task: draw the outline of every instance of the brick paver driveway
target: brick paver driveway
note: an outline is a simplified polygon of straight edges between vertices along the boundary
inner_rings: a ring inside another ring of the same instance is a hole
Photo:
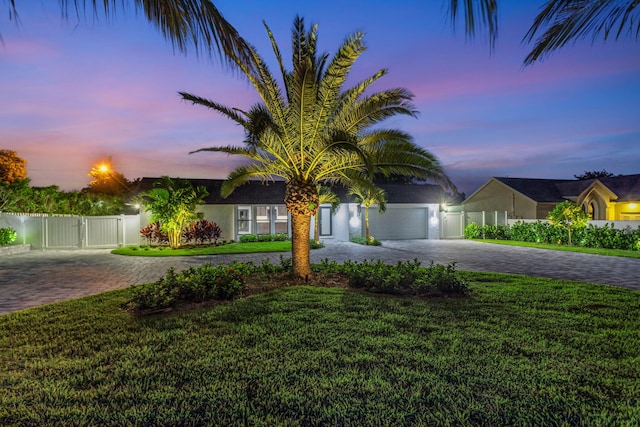
[[[179,270],[206,262],[225,263],[235,259],[260,261],[266,257],[278,263],[280,254],[257,254],[247,255],[157,258],[143,257],[127,257],[110,254],[110,250],[87,250],[83,251],[34,251],[0,258],[0,314],[40,305],[81,297],[106,291],[154,281],[166,273],[169,266]],[[406,241],[385,241],[381,247],[369,247],[343,242],[328,242],[325,248],[312,251],[311,258],[314,263],[327,259],[341,262],[345,260],[381,259],[391,263],[407,260],[419,259],[426,265],[432,260],[438,263],[457,262],[457,268],[463,270],[515,273],[551,278],[577,280],[625,287],[631,289],[640,290],[640,259],[623,258],[487,244],[464,240],[410,240]]]

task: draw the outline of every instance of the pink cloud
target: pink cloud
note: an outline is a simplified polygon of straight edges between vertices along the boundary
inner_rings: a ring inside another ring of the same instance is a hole
[[[61,55],[58,49],[54,44],[44,40],[30,38],[20,39],[22,38],[6,37],[3,44],[0,48],[2,51],[1,62],[5,62],[9,64],[32,64],[46,59],[48,60],[57,58]]]

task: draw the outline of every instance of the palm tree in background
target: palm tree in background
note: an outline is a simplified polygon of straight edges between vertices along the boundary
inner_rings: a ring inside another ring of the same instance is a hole
[[[331,212],[335,211],[339,207],[340,203],[339,197],[328,187],[317,183],[318,198],[319,198],[318,202],[319,206],[325,204],[330,204],[331,208]],[[319,236],[319,214],[314,215],[314,241],[316,244],[320,243]]]
[[[378,205],[378,212],[382,213],[386,211],[386,205],[387,201],[386,192],[381,188],[373,186],[352,186],[349,190],[349,194],[355,196],[357,202],[363,206],[365,211],[365,235],[367,242],[371,242],[373,240],[370,233],[369,220],[369,208],[373,205]]]
[[[246,137],[244,146],[211,147],[198,150],[243,155],[252,161],[232,171],[222,186],[222,196],[227,197],[238,186],[255,179],[266,181],[280,178],[286,182],[285,204],[292,218],[292,247],[293,273],[301,277],[311,276],[309,254],[310,221],[320,205],[317,184],[337,183],[347,186],[370,183],[376,172],[385,176],[395,174],[433,180],[453,187],[436,158],[430,153],[414,144],[410,136],[403,132],[378,126],[382,121],[399,114],[415,117],[417,113],[411,101],[413,95],[403,87],[376,92],[368,91],[371,85],[387,73],[385,68],[344,91],[343,85],[355,61],[365,49],[362,33],[355,33],[347,37],[333,57],[317,52],[317,24],[306,30],[303,18],[296,17],[292,29],[292,71],[286,69],[278,46],[269,27],[264,23],[282,78],[281,88],[261,56],[252,47],[251,52],[255,68],[251,68],[236,58],[236,63],[257,91],[262,101],[246,111],[187,93],[181,92],[183,99],[209,108],[233,120],[244,128]]]

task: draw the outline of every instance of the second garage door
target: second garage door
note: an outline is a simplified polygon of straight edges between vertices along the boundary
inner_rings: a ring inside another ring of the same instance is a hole
[[[371,235],[380,240],[387,240],[424,239],[428,238],[428,208],[422,207],[418,208],[388,208],[383,214],[379,214],[376,208],[371,208],[369,212],[369,219]]]

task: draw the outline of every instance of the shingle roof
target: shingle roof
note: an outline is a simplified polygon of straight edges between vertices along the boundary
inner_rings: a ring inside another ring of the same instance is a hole
[[[196,186],[204,186],[209,194],[205,200],[206,204],[283,204],[285,192],[285,184],[282,180],[263,184],[259,181],[252,181],[239,187],[226,199],[219,196],[224,179],[186,179]],[[378,185],[387,192],[387,203],[442,203],[445,193],[440,186],[431,184],[419,184],[387,183]],[[354,198],[348,194],[347,188],[340,186],[336,186],[331,188],[337,195],[342,203],[354,202]],[[160,180],[160,178],[144,177],[140,181],[136,192],[146,191],[153,188],[153,183]]]
[[[226,180],[218,179],[185,179],[191,182],[193,186],[204,186],[209,194],[205,200],[206,204],[279,204],[283,203],[285,191],[285,187],[284,182],[280,181],[272,182],[265,184],[259,181],[252,181],[236,189],[231,195],[226,198],[222,198],[221,193],[221,189],[222,183]],[[159,178],[144,177],[139,184],[138,191],[145,191],[153,188],[153,183],[159,181]]]
[[[564,180],[542,179],[516,178],[510,178],[496,177],[495,179],[501,182],[537,202],[561,202],[565,200],[557,184],[564,184],[577,181]]]
[[[444,201],[446,194],[440,186],[431,184],[416,184],[394,183],[387,183],[383,184],[378,184],[381,188],[385,190],[387,194],[387,203],[418,203],[439,204]]]
[[[611,177],[583,180],[529,179],[531,178],[513,178],[495,177],[495,179],[501,182],[537,202],[561,202],[568,199],[577,197],[596,181],[599,181],[619,197],[615,201],[636,201],[640,200],[640,174],[622,175]]]
[[[630,175],[601,178],[599,180],[618,196],[617,201],[640,201],[640,174],[636,174],[634,175]]]

